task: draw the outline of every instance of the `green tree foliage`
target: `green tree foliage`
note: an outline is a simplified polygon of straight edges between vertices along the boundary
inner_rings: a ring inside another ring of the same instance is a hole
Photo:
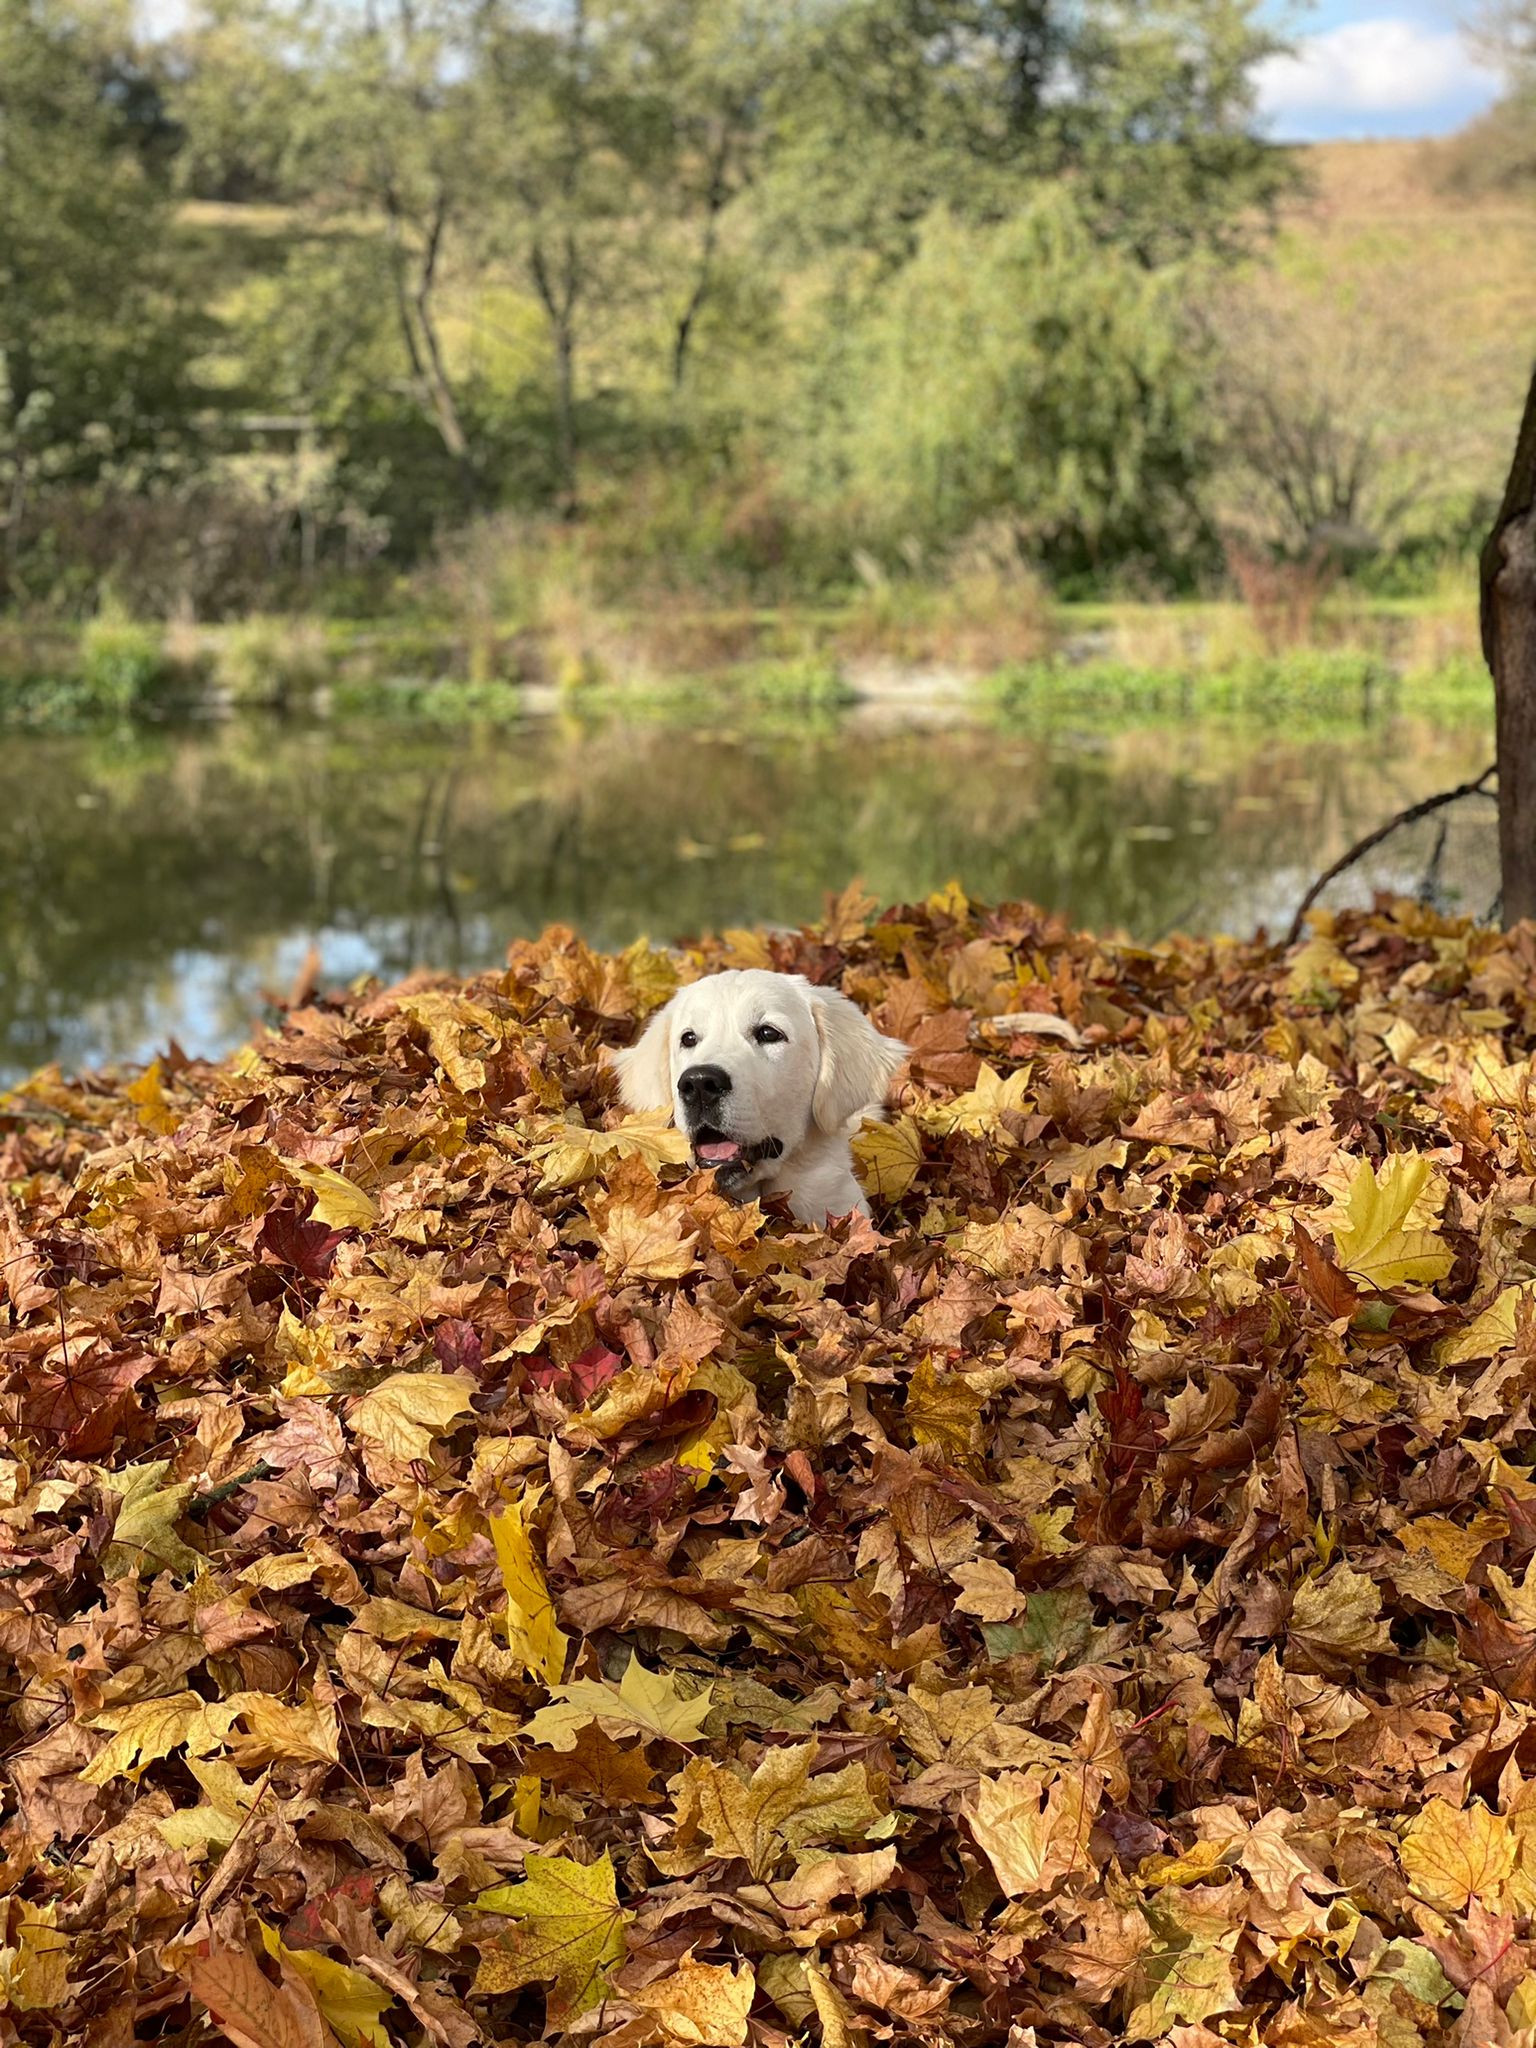
[[[160,64],[114,60],[67,10],[121,0],[25,0],[0,26],[0,106],[7,109],[0,260],[19,280],[0,309],[11,423],[0,451],[28,449],[27,487],[187,444],[212,488],[298,509],[273,518],[270,547],[313,565],[318,523],[384,537],[396,561],[417,559],[437,532],[494,509],[588,519],[623,504],[658,508],[651,557],[700,532],[746,578],[824,547],[818,590],[846,579],[856,544],[950,549],[979,523],[1004,521],[1029,559],[1075,575],[1129,561],[1186,580],[1210,537],[1198,500],[1212,442],[1194,393],[1204,365],[1177,301],[1208,255],[1250,241],[1286,176],[1253,124],[1252,67],[1272,46],[1256,0],[244,0],[198,0]],[[216,345],[173,305],[177,236],[201,238],[205,303],[223,325]],[[245,442],[206,433],[184,373],[194,356],[200,379],[255,425]],[[260,435],[297,434],[322,481],[276,486]],[[196,201],[189,218],[172,215],[173,190]]]
[[[839,415],[809,441],[818,465],[837,465],[874,531],[952,543],[983,521],[1010,518],[1026,551],[1059,571],[1078,571],[1105,560],[1145,559],[1164,567],[1196,539],[1192,492],[1207,450],[1201,418],[1199,363],[1179,312],[1182,278],[1147,271],[1125,255],[1097,249],[1083,212],[1061,187],[1039,187],[1012,221],[986,227],[936,213],[924,225],[915,255],[881,290],[838,355]]]
[[[1278,45],[1260,23],[1257,0],[841,0],[832,7],[807,6],[773,115],[779,214],[803,236],[903,252],[935,206],[985,221],[1010,214],[1023,186],[1044,178],[1067,179],[1095,232],[1153,262],[1227,240],[1285,184],[1284,161],[1255,134],[1251,67]]]
[[[175,264],[158,97],[121,50],[105,41],[98,24],[40,0],[11,0],[0,12],[0,569],[0,592],[16,587],[40,492],[92,486],[112,477],[144,484],[178,460],[196,399],[185,374],[198,331]]]

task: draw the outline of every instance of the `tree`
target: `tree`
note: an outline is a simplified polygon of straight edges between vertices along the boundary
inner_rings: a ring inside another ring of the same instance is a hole
[[[443,333],[442,297],[453,237],[466,232],[475,204],[468,94],[461,74],[466,56],[467,10],[455,0],[373,0],[360,12],[344,3],[277,16],[279,26],[298,38],[308,60],[298,76],[291,174],[334,220],[336,204],[362,210],[358,227],[380,232],[371,252],[382,255],[384,281],[406,367],[406,386],[457,471],[466,508],[479,494],[478,462]]]
[[[1486,475],[1490,447],[1454,395],[1481,364],[1478,339],[1449,329],[1422,292],[1422,267],[1410,258],[1361,264],[1352,248],[1303,272],[1283,261],[1228,274],[1202,297],[1212,350],[1211,401],[1224,452],[1211,494],[1220,530],[1245,548],[1292,560],[1369,558],[1399,539],[1416,516],[1438,513],[1437,527],[1464,513],[1477,480]]]
[[[151,143],[131,68],[88,23],[50,0],[14,0],[0,12],[0,550],[0,596],[16,591],[22,542],[41,492],[89,485],[115,473],[145,483],[185,449],[193,402],[187,368],[201,325],[189,315],[176,262],[163,151]]]
[[[766,118],[775,168],[772,190],[781,232],[801,242],[881,250],[896,260],[911,250],[920,222],[937,206],[981,222],[1007,218],[1028,186],[1042,179],[1068,179],[1081,214],[1101,239],[1123,245],[1149,266],[1240,238],[1289,180],[1284,158],[1256,132],[1253,67],[1280,45],[1260,23],[1257,0],[861,0],[837,0],[832,6],[797,9],[800,29]]]
[[[544,315],[554,360],[557,454],[563,509],[572,515],[580,505],[578,397],[581,353],[594,320],[633,297],[640,255],[635,230],[644,215],[644,193],[666,141],[666,111],[624,37],[623,11],[600,0],[559,0],[559,5],[490,0],[478,13],[475,91],[479,114],[476,130],[483,209],[476,230],[485,255],[522,273]]]
[[[1009,519],[1027,556],[1070,574],[1118,557],[1161,568],[1188,541],[1196,518],[1193,487],[1204,462],[1200,366],[1179,320],[1180,283],[1099,246],[1067,191],[1042,186],[1011,222],[985,227],[937,214],[925,224],[917,253],[872,299],[857,322],[836,327],[828,367],[813,374],[844,401],[807,441],[809,463],[838,477],[874,536],[950,546],[987,521]]]
[[[1495,686],[1502,910],[1506,924],[1536,917],[1536,377],[1533,373],[1503,501],[1482,555],[1480,567],[1482,642]]]
[[[1483,0],[1472,12],[1469,28],[1473,45],[1484,57],[1517,76],[1536,73],[1536,0]]]

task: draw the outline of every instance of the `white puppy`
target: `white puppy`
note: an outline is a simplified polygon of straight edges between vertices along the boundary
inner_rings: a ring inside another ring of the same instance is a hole
[[[909,1048],[879,1033],[849,998],[795,976],[759,970],[727,970],[683,987],[651,1021],[635,1045],[615,1056],[622,1100],[634,1111],[666,1106],[692,1143],[696,1161],[714,1167],[721,1190],[736,1199],[783,1193],[802,1221],[820,1224],[830,1216],[869,1210],[852,1168],[849,1138],[867,1116],[881,1113],[887,1089]]]

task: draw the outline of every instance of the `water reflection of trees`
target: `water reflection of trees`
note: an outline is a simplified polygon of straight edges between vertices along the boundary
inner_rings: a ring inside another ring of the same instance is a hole
[[[1270,899],[1311,874],[1385,810],[1456,777],[1483,752],[1487,736],[1399,728],[1371,743],[1223,727],[1037,734],[965,728],[891,733],[708,733],[622,727],[587,732],[550,725],[512,734],[314,731],[256,725],[144,738],[13,740],[0,761],[0,1060],[13,1067],[132,1042],[169,1016],[219,1034],[241,1029],[255,989],[282,968],[285,946],[322,934],[327,971],[401,971],[423,961],[463,970],[499,955],[509,937],[559,919],[602,943],[815,913],[825,892],[859,873],[876,896],[899,900],[959,877],[981,897],[1031,896],[1094,926],[1152,937],[1176,924],[1226,926],[1285,911]],[[1462,865],[1483,857],[1471,838]]]

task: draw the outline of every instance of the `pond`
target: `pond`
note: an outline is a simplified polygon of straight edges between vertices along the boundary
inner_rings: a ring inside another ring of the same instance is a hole
[[[462,972],[499,961],[510,939],[562,921],[600,946],[809,917],[855,876],[881,901],[913,899],[958,878],[977,899],[1030,898],[1094,928],[1152,940],[1174,929],[1282,929],[1306,883],[1348,844],[1398,808],[1477,772],[1492,754],[1487,723],[1443,727],[1410,717],[1290,726],[1202,720],[985,723],[954,709],[893,716],[868,707],[764,729],[540,719],[507,731],[234,723],[189,730],[4,738],[0,749],[0,1077],[149,1057],[173,1038],[191,1055],[216,1055],[242,1042],[318,953],[322,987],[428,965]],[[1442,846],[1434,823],[1398,835],[1329,899],[1367,900],[1372,886],[1432,893],[1483,915],[1496,888],[1493,806],[1456,805]]]

